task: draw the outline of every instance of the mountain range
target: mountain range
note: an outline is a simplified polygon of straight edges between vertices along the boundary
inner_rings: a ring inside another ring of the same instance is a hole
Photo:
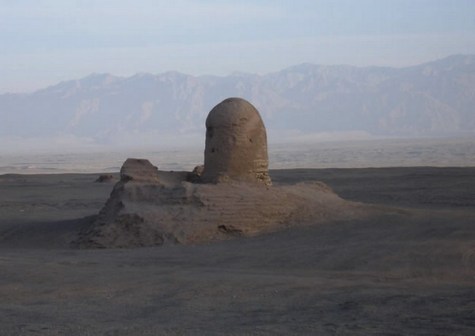
[[[108,74],[93,74],[83,79],[67,81],[27,94],[0,94],[0,140],[14,142],[32,138],[35,142],[55,138],[75,139],[93,144],[122,145],[161,142],[171,143],[204,138],[204,121],[211,108],[227,97],[242,97],[250,101],[261,113],[272,141],[323,134],[359,134],[371,136],[451,136],[475,134],[475,55],[455,55],[440,60],[404,68],[377,67],[329,66],[302,64],[264,75],[236,73],[226,76],[193,76],[175,72],[169,72],[156,75],[144,73],[128,77],[119,77]]]

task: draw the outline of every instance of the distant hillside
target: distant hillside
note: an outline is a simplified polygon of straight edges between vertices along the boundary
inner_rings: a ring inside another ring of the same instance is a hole
[[[68,136],[88,139],[92,142],[111,143],[122,137],[132,140],[136,137],[153,139],[165,135],[204,133],[204,121],[209,110],[226,97],[235,96],[246,98],[256,106],[261,113],[268,129],[277,134],[282,131],[299,134],[311,134],[325,132],[349,132],[358,131],[373,135],[402,136],[439,136],[475,133],[475,55],[465,56],[452,56],[441,60],[401,69],[378,67],[324,66],[305,64],[294,66],[275,73],[260,75],[238,73],[224,77],[208,76],[196,77],[174,72],[170,72],[157,75],[140,74],[127,78],[116,77],[108,74],[94,74],[82,79],[69,81],[29,94],[0,94],[0,138],[42,138]]]

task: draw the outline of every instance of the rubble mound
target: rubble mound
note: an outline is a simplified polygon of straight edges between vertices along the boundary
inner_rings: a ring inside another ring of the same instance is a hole
[[[79,233],[79,238],[74,244],[82,248],[115,248],[149,246],[168,244],[191,244],[232,238],[238,236],[251,236],[283,229],[298,225],[316,225],[338,220],[361,217],[367,212],[363,205],[346,201],[340,198],[327,186],[320,182],[309,182],[292,185],[275,185],[271,187],[236,181],[226,183],[210,184],[189,182],[190,172],[167,172],[158,170],[146,160],[126,160],[127,171],[143,171],[146,176],[123,174],[120,181],[115,185],[110,197],[94,222]]]

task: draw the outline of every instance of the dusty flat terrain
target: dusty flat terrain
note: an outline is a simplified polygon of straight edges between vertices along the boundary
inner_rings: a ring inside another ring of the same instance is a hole
[[[100,210],[114,183],[93,183],[99,174],[69,175],[0,175],[0,335],[198,335],[245,334],[268,335],[283,334],[350,335],[475,335],[475,168],[388,168],[384,169],[310,169],[270,171],[275,184],[285,184],[317,179],[328,184],[342,197],[350,200],[377,204],[388,212],[363,220],[352,220],[291,229],[261,236],[189,246],[173,246],[126,249],[80,250],[70,248],[69,243],[83,225]]]

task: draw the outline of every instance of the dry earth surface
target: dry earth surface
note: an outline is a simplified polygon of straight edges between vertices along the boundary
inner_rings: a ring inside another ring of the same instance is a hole
[[[270,172],[274,184],[281,185],[313,180],[323,181],[346,200],[376,204],[387,211],[367,219],[342,221],[290,229],[254,237],[184,246],[180,245],[126,249],[73,249],[69,243],[101,208],[111,192],[114,182],[94,183],[100,174],[28,175],[0,175],[0,335],[240,335],[244,334],[267,335],[307,334],[322,335],[475,335],[475,168],[422,168],[274,170]]]

